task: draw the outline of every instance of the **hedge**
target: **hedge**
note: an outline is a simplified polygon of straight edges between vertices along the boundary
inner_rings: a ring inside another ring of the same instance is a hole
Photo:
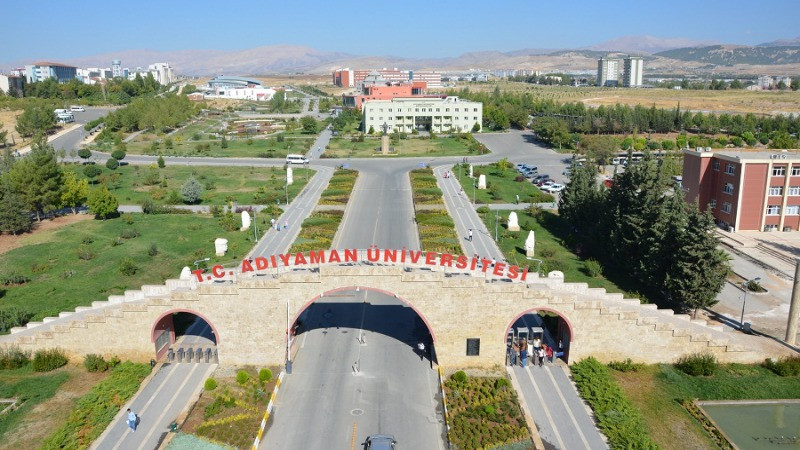
[[[646,431],[645,423],[641,414],[633,405],[613,379],[607,367],[600,363],[594,357],[589,357],[571,366],[572,375],[581,396],[587,401],[594,412],[597,421],[600,428],[607,437],[612,449],[659,449],[658,445],[652,441]]]
[[[79,399],[76,406],[65,423],[48,437],[39,449],[43,450],[71,448],[86,448],[101,434],[126,402],[136,393],[143,379],[149,374],[151,369],[149,365],[132,363],[127,361],[116,366],[108,377],[96,385],[85,395]]]

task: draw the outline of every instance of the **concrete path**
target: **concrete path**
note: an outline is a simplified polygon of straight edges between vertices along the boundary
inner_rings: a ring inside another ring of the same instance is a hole
[[[181,363],[177,364],[164,364],[153,377],[129,403],[124,405],[103,434],[92,444],[91,449],[106,450],[155,450],[169,431],[169,426],[186,407],[194,401],[202,388],[204,381],[216,368],[217,364],[201,363]],[[126,408],[131,408],[141,419],[136,432],[131,432],[127,424]]]
[[[546,448],[569,449],[604,449],[608,447],[589,413],[589,409],[580,398],[574,385],[569,377],[567,367],[560,363],[558,364],[547,364],[542,367],[528,365],[525,369],[519,366],[507,367],[508,374],[513,380],[523,407],[533,419],[539,434]]]

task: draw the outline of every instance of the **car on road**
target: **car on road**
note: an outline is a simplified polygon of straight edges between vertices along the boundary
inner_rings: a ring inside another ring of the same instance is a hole
[[[366,444],[366,448],[370,450],[393,450],[396,442],[394,439],[393,435],[390,435],[372,435],[367,437]]]
[[[532,182],[535,184],[543,180],[549,179],[551,177],[547,174],[540,174],[533,178]]]
[[[309,160],[302,155],[296,154],[288,154],[286,158],[286,164],[308,164]]]
[[[551,193],[556,193],[560,192],[564,189],[564,185],[556,183],[552,183],[554,184],[547,185],[541,188],[543,189],[541,190]]]
[[[76,112],[85,112],[85,108],[82,106],[71,106],[70,109],[71,111]]]

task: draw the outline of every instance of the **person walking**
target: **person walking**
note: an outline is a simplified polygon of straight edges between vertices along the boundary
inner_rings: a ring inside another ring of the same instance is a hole
[[[418,353],[419,351],[420,360],[423,361],[425,353],[425,345],[424,343],[420,341],[417,345]]]
[[[533,341],[533,345],[534,349],[538,351],[542,344],[541,340],[538,336],[536,337],[535,337]]]
[[[470,229],[468,231],[468,241],[472,242],[473,238],[473,231],[474,230]]]
[[[545,355],[545,351],[544,349],[540,347],[538,350],[538,357],[539,367],[542,367]]]
[[[275,218],[271,218],[270,223],[271,221],[271,227],[274,227],[275,226],[275,222],[276,222]]]
[[[552,346],[548,346],[546,352],[546,356],[550,364],[551,363],[552,365],[553,361],[554,353]]]
[[[527,341],[523,339],[520,344],[520,349],[521,365],[523,368],[528,366],[527,365],[528,351],[528,346]]]
[[[131,432],[135,432],[136,430],[136,426],[137,416],[129,407],[127,410],[127,422]]]
[[[511,351],[510,360],[511,366],[515,366],[517,361],[517,356],[519,349],[519,345],[515,342],[513,342],[511,346]]]

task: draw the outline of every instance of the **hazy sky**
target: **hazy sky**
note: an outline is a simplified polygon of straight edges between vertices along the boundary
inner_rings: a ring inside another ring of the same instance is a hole
[[[651,35],[663,38],[674,37],[742,44],[753,44],[800,35],[800,0],[788,0],[762,4],[749,0],[640,0],[586,1],[530,0],[480,1],[473,0],[335,1],[292,0],[276,2],[182,1],[44,1],[16,1],[5,6],[0,61],[58,60],[131,49],[147,49],[165,51],[188,49],[243,49],[272,44],[296,44],[326,51],[337,51],[361,55],[388,55],[408,57],[432,57],[455,56],[465,52],[488,50],[506,51],[525,48],[577,48],[628,35]]]

